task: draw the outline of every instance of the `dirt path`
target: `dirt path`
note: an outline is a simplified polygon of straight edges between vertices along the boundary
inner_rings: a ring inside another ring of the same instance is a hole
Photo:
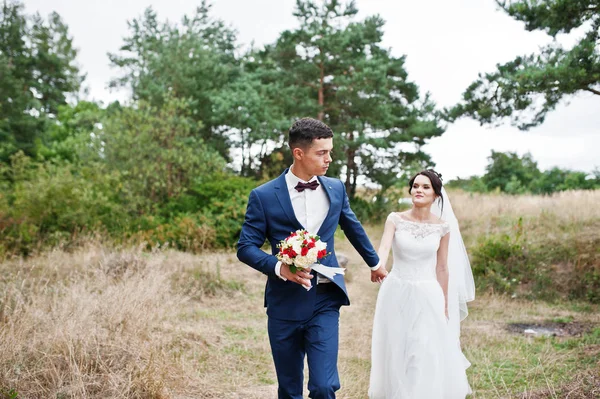
[[[203,398],[262,399],[275,398],[277,389],[275,372],[272,362],[266,327],[267,318],[263,307],[264,277],[249,267],[240,263],[234,255],[223,255],[216,258],[223,277],[237,275],[237,279],[244,281],[245,291],[206,299],[201,302],[191,302],[182,316],[183,329],[190,334],[191,340],[201,338],[201,345],[197,349],[195,361],[199,368],[193,371],[196,389],[203,391]],[[366,397],[370,359],[370,340],[372,324],[372,317],[378,286],[370,282],[370,271],[350,244],[341,240],[338,250],[349,258],[346,279],[352,306],[342,307],[340,321],[340,347],[338,363],[342,387],[337,396],[341,399],[360,398]],[[363,392],[364,396],[349,393]]]

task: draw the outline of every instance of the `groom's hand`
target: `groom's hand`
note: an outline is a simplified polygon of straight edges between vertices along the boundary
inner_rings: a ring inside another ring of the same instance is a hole
[[[295,283],[302,285],[306,287],[310,287],[311,283],[310,281],[314,276],[310,273],[311,269],[304,269],[302,270],[298,269],[295,274],[290,270],[289,265],[282,263],[280,270],[280,275],[286,279]]]
[[[388,272],[384,266],[380,266],[377,270],[373,271],[371,271],[371,281],[374,282],[378,282],[380,283],[384,281],[387,276]]]

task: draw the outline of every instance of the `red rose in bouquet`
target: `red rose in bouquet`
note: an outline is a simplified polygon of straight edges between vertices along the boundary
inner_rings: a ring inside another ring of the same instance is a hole
[[[297,269],[304,269],[308,268],[319,260],[327,256],[327,247],[326,243],[321,241],[319,236],[310,234],[305,230],[298,230],[282,241],[278,244],[279,252],[276,256],[282,262],[290,266],[290,270],[295,273]]]

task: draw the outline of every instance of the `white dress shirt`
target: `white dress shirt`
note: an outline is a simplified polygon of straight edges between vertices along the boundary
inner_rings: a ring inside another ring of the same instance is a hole
[[[317,234],[329,211],[330,203],[327,195],[321,184],[314,190],[306,189],[300,193],[295,188],[299,182],[306,183],[313,181],[318,181],[317,176],[313,176],[309,181],[305,181],[294,175],[291,168],[285,176],[288,191],[295,216],[302,226],[311,234]],[[275,273],[281,278],[285,280],[280,274],[281,262],[278,262],[275,268]],[[328,279],[318,275],[317,283],[330,282]]]
[[[307,183],[317,180],[317,176],[313,176],[308,182],[303,180],[294,175],[291,168],[285,176],[288,191],[291,200],[294,213],[297,219],[304,228],[311,234],[317,234],[329,211],[329,199],[321,184],[314,190],[306,189],[299,193],[294,187],[300,182]],[[281,263],[279,260],[275,267],[275,274],[283,280],[287,280],[280,274]],[[317,283],[328,283],[331,281],[317,273]],[[373,272],[381,266],[379,264],[370,268]]]
[[[287,186],[295,216],[302,226],[311,234],[317,234],[329,211],[329,199],[321,184],[315,190],[307,189],[301,192],[297,191],[295,188],[298,183],[308,183],[314,181],[318,181],[316,175],[308,181],[304,181],[296,176],[291,170],[285,176]]]

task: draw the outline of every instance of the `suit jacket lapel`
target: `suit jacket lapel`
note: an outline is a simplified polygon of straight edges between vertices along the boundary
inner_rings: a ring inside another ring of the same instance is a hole
[[[335,193],[332,187],[325,179],[318,175],[318,179],[329,200],[329,209],[327,214],[316,235],[320,235],[320,233],[328,222],[333,213],[333,208],[337,205],[337,201],[335,195]]]
[[[276,180],[274,188],[275,188],[275,195],[283,209],[285,214],[296,229],[305,229],[297,219],[293,209],[285,177],[289,169],[286,169],[282,175],[278,178]]]

